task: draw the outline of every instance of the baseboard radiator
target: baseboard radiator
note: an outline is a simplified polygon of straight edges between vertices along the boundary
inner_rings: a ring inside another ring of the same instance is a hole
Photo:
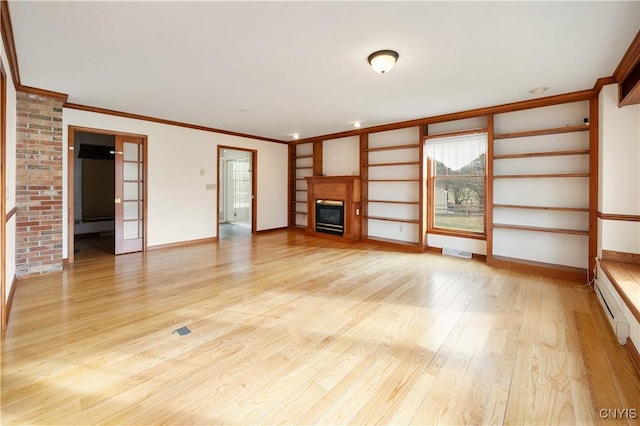
[[[620,345],[625,345],[630,333],[630,326],[623,314],[621,309],[604,283],[608,281],[606,275],[598,265],[598,278],[595,282],[595,293],[612,328]]]

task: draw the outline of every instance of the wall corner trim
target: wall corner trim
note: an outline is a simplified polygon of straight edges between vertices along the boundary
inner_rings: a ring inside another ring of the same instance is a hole
[[[5,308],[5,314],[4,323],[5,327],[8,325],[10,314],[11,309],[17,284],[17,278],[15,274],[14,275],[12,281],[11,289],[8,296]]]

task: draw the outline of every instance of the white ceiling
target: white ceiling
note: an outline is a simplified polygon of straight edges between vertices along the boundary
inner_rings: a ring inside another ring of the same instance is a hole
[[[69,102],[83,104],[289,141],[296,132],[303,138],[352,129],[355,120],[367,127],[533,98],[528,90],[543,85],[551,88],[544,96],[592,88],[598,78],[611,75],[640,27],[640,2],[265,2],[61,2],[9,1],[22,84],[69,94]],[[367,64],[367,55],[378,49],[395,49],[401,56],[392,72],[378,75]]]

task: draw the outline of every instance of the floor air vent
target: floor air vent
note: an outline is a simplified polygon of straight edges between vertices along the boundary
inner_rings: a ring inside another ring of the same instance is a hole
[[[442,254],[452,256],[464,258],[469,259],[472,257],[472,253],[467,251],[465,251],[449,248],[443,248],[442,250]]]

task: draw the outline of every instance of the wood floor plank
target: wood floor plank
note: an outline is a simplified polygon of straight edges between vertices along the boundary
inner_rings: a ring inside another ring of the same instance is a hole
[[[504,269],[494,269],[480,262],[427,253],[404,253],[366,243],[348,244],[286,231],[205,244],[115,257],[81,253],[62,273],[22,280],[17,283],[8,330],[2,333],[1,424],[403,424],[578,424],[607,423],[599,415],[601,409],[640,409],[640,378],[608,325],[593,292],[577,290],[575,283]],[[172,331],[186,325],[192,332],[182,337]],[[623,424],[638,424],[637,419],[626,418]]]

